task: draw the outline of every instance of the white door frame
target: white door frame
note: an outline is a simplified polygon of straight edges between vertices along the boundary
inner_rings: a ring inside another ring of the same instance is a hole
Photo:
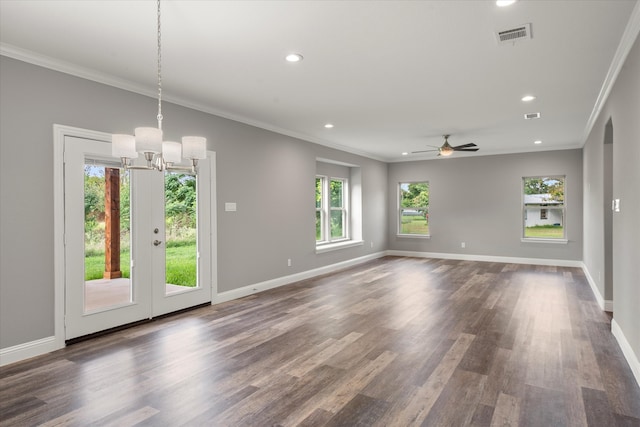
[[[54,139],[53,150],[54,172],[53,181],[54,199],[53,203],[54,231],[54,341],[48,350],[52,351],[65,347],[65,259],[64,204],[64,143],[67,136],[101,141],[110,140],[112,134],[62,125],[54,124],[53,129]],[[210,251],[209,266],[210,264],[211,298],[213,302],[217,293],[217,238],[216,234],[217,226],[216,191],[216,153],[209,151],[208,156],[211,160],[211,182],[210,189],[211,219],[209,227]]]
[[[101,307],[90,313],[86,312],[86,285],[84,263],[85,252],[84,213],[82,206],[84,195],[84,167],[88,159],[117,164],[111,156],[111,147],[107,140],[91,140],[65,136],[65,228],[65,339],[71,339],[142,320],[151,317],[152,302],[150,296],[153,283],[148,280],[137,280],[138,274],[132,270],[129,284],[131,292],[130,301],[120,303],[107,307]],[[139,177],[131,177],[131,187],[135,187]],[[138,241],[132,246],[132,253],[138,252]],[[130,260],[135,260],[133,254]]]

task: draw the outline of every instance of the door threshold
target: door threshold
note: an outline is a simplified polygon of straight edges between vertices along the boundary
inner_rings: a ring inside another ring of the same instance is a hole
[[[153,318],[139,320],[139,321],[129,323],[89,334],[67,340],[65,340],[65,345],[68,346],[110,334],[137,326],[155,321],[193,310],[211,305],[211,302],[208,302],[200,304],[194,306],[182,309],[169,313],[163,314]]]

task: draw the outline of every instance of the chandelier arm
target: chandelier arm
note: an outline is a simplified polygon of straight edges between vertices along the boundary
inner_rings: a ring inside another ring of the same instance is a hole
[[[191,159],[191,166],[175,166],[171,163],[166,164],[165,169],[168,171],[181,171],[190,173],[195,174],[197,174],[198,170],[198,159]]]
[[[155,170],[155,168],[151,166],[147,165],[133,165],[130,158],[124,157],[121,158],[121,163],[122,167],[125,171],[128,170]]]
[[[132,165],[124,167],[125,170],[150,170],[154,171],[158,169],[156,169],[152,167],[137,165],[130,166]]]

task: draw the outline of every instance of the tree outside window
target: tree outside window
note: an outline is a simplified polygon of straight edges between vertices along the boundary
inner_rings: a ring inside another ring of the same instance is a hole
[[[348,204],[347,193],[348,187],[347,180],[342,178],[333,178],[319,175],[316,179],[316,241],[318,244],[327,243],[340,240],[344,240],[348,238],[348,217],[347,210]]]
[[[399,235],[429,236],[429,182],[414,182],[412,183],[399,183]]]
[[[323,224],[325,220],[324,218],[323,199],[323,192],[325,177],[316,177],[316,238],[316,242],[321,242],[325,240],[325,236]]]

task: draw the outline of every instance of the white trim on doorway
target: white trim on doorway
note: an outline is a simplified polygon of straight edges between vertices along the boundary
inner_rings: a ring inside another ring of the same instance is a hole
[[[64,221],[64,142],[66,136],[73,136],[91,139],[103,139],[110,136],[110,134],[56,124],[53,124],[53,185],[54,257],[54,335],[21,344],[0,350],[0,367],[9,364],[54,351],[65,347],[65,298],[64,277],[65,267],[64,262],[65,244]]]
[[[65,262],[64,258],[65,252],[65,239],[66,241],[64,222],[64,149],[65,137],[74,137],[95,140],[110,140],[112,135],[108,133],[61,125],[54,123],[53,127],[54,175],[53,179],[54,213],[54,345],[54,350],[65,347]]]

